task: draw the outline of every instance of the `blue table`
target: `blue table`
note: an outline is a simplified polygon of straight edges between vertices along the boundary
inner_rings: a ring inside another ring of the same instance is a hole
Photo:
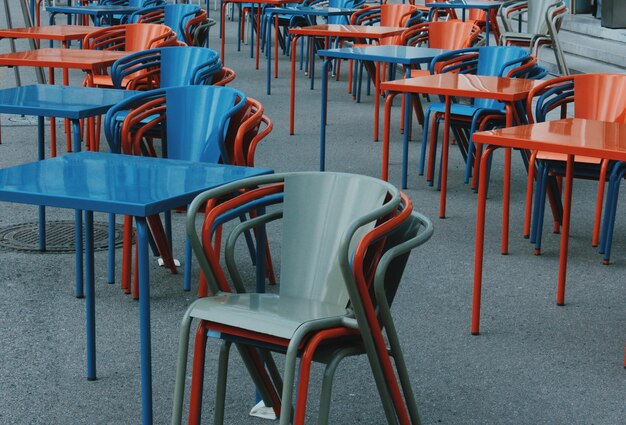
[[[330,64],[333,59],[349,59],[360,61],[379,62],[404,65],[406,78],[410,77],[410,70],[412,66],[424,63],[430,63],[434,57],[446,52],[446,50],[420,47],[383,45],[366,47],[330,49],[319,51],[319,55],[326,58],[323,68],[322,75],[320,144],[320,170],[325,171],[325,156],[327,109],[328,75]],[[408,152],[408,140],[410,131],[411,105],[407,98],[404,111],[405,123],[403,157],[403,181],[406,181],[406,172]],[[376,141],[378,138],[378,124],[379,112],[378,108],[379,96],[375,95],[374,133]],[[380,82],[380,75],[375,78]]]
[[[38,117],[38,159],[42,161],[45,157],[44,140],[44,117],[49,117],[70,119],[72,126],[74,152],[81,151],[80,120],[105,114],[113,105],[135,94],[135,91],[37,84],[0,90],[0,113],[8,114],[31,115]],[[39,206],[39,249],[45,251],[45,207]],[[82,273],[76,273],[76,297],[83,298],[83,280]],[[76,261],[77,265],[82,264],[82,238],[77,238],[77,252]],[[79,230],[81,226],[81,212],[77,211],[76,218]],[[114,264],[114,251],[110,250],[110,263]],[[57,155],[53,150],[53,156]]]
[[[96,380],[95,300],[94,289],[93,211],[135,216],[137,225],[139,283],[141,392],[142,396],[142,424],[152,424],[152,389],[149,272],[148,261],[148,231],[146,217],[190,203],[200,192],[244,178],[271,173],[271,170],[117,154],[90,152],[80,152],[0,170],[0,201],[4,201],[85,210],[84,225],[85,243],[86,291],[87,376],[89,380]]]
[[[432,20],[432,15],[435,10],[442,9],[461,9],[463,14],[462,20],[465,20],[465,11],[468,9],[478,9],[483,10],[487,13],[487,17],[485,27],[486,45],[489,46],[490,24],[491,11],[497,10],[505,2],[497,0],[453,0],[449,2],[443,2],[429,3],[424,6],[431,7],[431,11],[429,14],[428,21]]]
[[[50,15],[49,18],[50,25],[55,24],[55,16],[60,13],[68,15],[68,24],[70,23],[72,14],[73,15],[91,16],[96,26],[100,26],[103,17],[109,17],[109,22],[112,21],[114,15],[130,15],[141,8],[128,6],[55,6],[46,8]]]
[[[272,43],[271,30],[270,32],[272,18],[278,15],[293,16],[303,16],[310,20],[309,25],[316,25],[315,18],[319,17],[348,16],[352,15],[357,10],[349,8],[293,7],[273,7],[265,9],[264,16],[264,24],[266,39],[267,75],[267,94],[271,95],[271,75]],[[276,40],[275,59],[275,78],[278,78],[278,40]],[[347,25],[348,20],[344,21]]]

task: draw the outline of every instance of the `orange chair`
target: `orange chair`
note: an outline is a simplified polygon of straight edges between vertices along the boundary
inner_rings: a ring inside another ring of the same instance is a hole
[[[451,21],[442,21],[426,22],[412,26],[403,32],[400,37],[400,44],[404,45],[428,47],[437,49],[456,50],[473,46],[478,39],[482,31],[478,25],[473,21],[449,20]],[[420,102],[414,102],[414,107],[416,116],[419,123],[423,125],[424,114]],[[412,69],[410,74],[412,78],[431,74],[429,70]],[[404,115],[401,115],[400,130],[404,131]],[[402,99],[402,108],[404,108],[404,96]],[[434,72],[438,72],[437,68]]]
[[[83,49],[110,50],[114,50],[132,52],[141,51],[154,48],[170,46],[174,46],[178,44],[176,34],[168,27],[164,25],[154,24],[125,24],[101,28],[86,35],[83,41]],[[88,76],[86,81],[90,86],[103,87],[113,87],[112,81],[107,69],[101,69]]]
[[[527,108],[529,112],[529,123],[545,121],[547,113],[554,110],[560,111],[560,118],[566,118],[568,104],[573,104],[573,117],[605,121],[626,123],[626,74],[583,74],[581,75],[560,77],[545,82],[529,93]],[[566,159],[565,155],[543,153],[536,151],[531,154],[528,176],[524,232],[525,237],[530,236],[535,245],[535,253],[539,256],[541,247],[541,232],[548,173],[552,175],[562,175],[565,168],[563,164]],[[592,242],[592,246],[598,246],[605,182],[610,166],[609,162],[591,158],[575,156],[574,177],[593,178],[599,179]],[[531,232],[531,210],[533,203],[533,181],[536,176],[538,187],[535,197],[535,210],[533,220],[533,228]],[[560,224],[558,209],[556,207],[554,229],[558,231]],[[558,191],[553,191],[553,196],[558,197]],[[533,109],[533,102],[539,99]]]

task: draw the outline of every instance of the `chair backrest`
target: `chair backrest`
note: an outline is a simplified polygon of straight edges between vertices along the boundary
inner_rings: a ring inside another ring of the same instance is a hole
[[[574,76],[574,111],[575,117],[595,120],[626,123],[626,74],[583,74]]]
[[[539,34],[546,35],[548,31],[548,25],[546,19],[546,13],[552,6],[556,2],[553,0],[528,0],[527,28],[526,32],[530,34]]]
[[[380,26],[401,27],[405,26],[411,15],[418,10],[416,6],[409,4],[383,4],[380,9],[381,17]]]
[[[428,44],[430,48],[453,50],[470,47],[472,42],[477,34],[480,30],[473,21],[449,20],[451,21],[437,21],[428,23]]]
[[[175,31],[179,40],[187,40],[186,33],[186,28],[187,24],[196,14],[202,10],[199,6],[191,4],[169,4],[165,6],[165,14],[164,23]]]
[[[136,90],[146,90],[176,86],[212,84],[222,68],[218,53],[210,48],[175,46],[146,50],[130,54],[116,61],[111,68],[111,77],[115,88],[126,88]]]
[[[82,48],[86,49],[109,50],[119,50],[133,52],[137,52],[158,47],[176,44],[176,37],[172,30],[167,26],[156,24],[126,24],[100,28],[84,36]]]
[[[226,136],[225,146],[227,151],[230,164],[242,166],[254,166],[254,160],[255,150],[258,143],[271,132],[273,125],[270,119],[264,115],[264,109],[261,103],[252,98],[248,97],[246,102],[246,106],[231,117]]]
[[[328,8],[349,9],[354,9],[359,5],[364,3],[363,1],[355,0],[328,0]],[[350,18],[346,16],[329,16],[327,20],[327,24],[348,24]]]
[[[350,244],[350,252],[339,252],[343,238],[355,220],[377,208],[382,206],[389,191],[389,185],[376,179],[360,176],[331,173],[299,173],[285,177],[282,243],[282,252],[289,253],[281,258],[281,281],[290,283],[280,286],[280,296],[304,298],[330,303],[336,305],[347,305],[349,299],[339,260],[340,255],[351,256],[360,237],[373,227],[373,223],[357,230]]]
[[[175,41],[175,38],[171,28],[167,26],[158,24],[128,24],[126,27],[126,51],[138,51],[160,47],[164,45],[172,45],[171,41]]]
[[[221,64],[218,53],[211,49],[200,47],[188,47],[179,46],[175,47],[161,48],[161,60],[160,83],[160,87],[169,87],[187,85],[197,85],[212,82],[211,77],[221,70]]]
[[[476,71],[476,75],[504,77],[507,76],[508,72],[512,70],[521,64],[523,60],[529,57],[528,51],[522,48],[513,46],[486,46],[478,48],[479,56]],[[473,105],[477,107],[492,109],[499,109],[503,107],[503,103],[489,99],[474,99]]]
[[[166,101],[167,153],[168,158],[202,162],[209,162],[216,163],[221,160],[225,163],[229,162],[224,144],[230,118],[241,108],[245,106],[246,100],[245,95],[241,92],[231,88],[211,86],[185,86],[183,87],[173,87],[165,89]]]

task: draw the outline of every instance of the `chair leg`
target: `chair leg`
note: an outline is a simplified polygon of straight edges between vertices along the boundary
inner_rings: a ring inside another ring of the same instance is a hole
[[[604,199],[604,193],[607,173],[608,169],[609,161],[603,160],[601,166],[599,177],[598,187],[596,201],[596,208],[594,220],[594,225],[592,237],[592,246],[597,248],[599,241],[599,237],[602,211]]]
[[[534,255],[540,255],[541,251],[541,245],[543,225],[545,212],[546,196],[546,184],[548,177],[548,164],[542,165],[542,169],[541,186],[538,186],[537,190],[538,196],[539,194],[537,209],[538,213],[537,220],[535,240],[535,246]]]
[[[219,356],[218,369],[218,373],[216,389],[215,405],[214,424],[219,425],[223,424],[224,420],[225,404],[225,398],[227,382],[228,361],[229,359],[230,348],[232,344],[230,341],[223,341]]]
[[[431,126],[430,119],[430,108],[426,112],[424,119],[422,139],[419,164],[418,174],[423,177],[424,173],[426,153],[427,149],[426,148],[428,141],[428,134]]]
[[[130,288],[132,256],[132,230],[133,216],[124,216],[124,236],[123,240],[122,263],[122,268],[121,287],[126,294],[130,294],[131,290]]]
[[[524,228],[523,233],[523,237],[527,239],[530,237],[530,227],[532,206],[533,204],[532,200],[534,187],[534,183],[536,176],[535,163],[535,159],[538,151],[533,151],[528,165],[527,186],[525,204]]]
[[[189,333],[192,319],[189,314],[191,307],[189,308],[185,314],[182,321],[179,336],[179,346],[178,350],[176,374],[174,395],[173,399],[172,422],[173,425],[180,425],[182,421],[182,415],[187,362],[188,353]]]
[[[190,396],[189,419],[189,424],[200,424],[201,418],[204,373],[206,352],[207,333],[208,329],[203,321],[198,326],[195,337],[193,357],[192,368],[192,375]]]

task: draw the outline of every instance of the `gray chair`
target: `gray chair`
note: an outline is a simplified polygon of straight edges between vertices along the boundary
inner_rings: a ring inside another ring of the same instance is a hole
[[[499,16],[504,29],[500,36],[500,44],[505,45],[523,45],[528,47],[530,52],[533,56],[538,57],[539,48],[544,45],[550,45],[554,52],[558,68],[562,75],[569,75],[563,52],[558,39],[558,33],[563,18],[568,12],[567,6],[563,0],[529,0],[525,1],[514,0],[503,3],[499,11]],[[525,31],[522,31],[522,15],[526,15],[526,24]]]
[[[214,423],[222,423],[229,347],[234,343],[266,405],[274,407],[278,414],[282,409],[281,424],[290,424],[296,360],[312,336],[329,329],[350,329],[358,335],[357,341],[347,346],[337,345],[318,352],[316,357],[332,362],[330,377],[340,359],[349,354],[367,353],[388,422],[400,424],[399,417],[411,417],[411,423],[419,423],[419,417],[400,350],[387,307],[395,292],[387,284],[397,285],[410,249],[431,237],[432,225],[425,217],[410,215],[410,201],[388,183],[369,177],[335,173],[292,173],[248,179],[206,192],[194,200],[188,211],[187,232],[212,296],[195,301],[185,313],[181,330],[172,423],[179,424],[181,420],[188,349],[189,329],[194,318],[201,320],[196,339],[195,356],[203,356],[207,330],[217,331],[224,341],[220,354]],[[282,218],[281,268],[279,294],[246,293],[242,275],[235,261],[236,241],[243,232]],[[235,218],[249,205],[256,210],[256,217],[235,227],[225,240],[224,257],[225,269],[220,265],[218,247],[212,246],[211,234],[229,213],[231,207]],[[206,213],[202,228],[202,243],[196,228],[196,214],[201,205],[208,200],[243,190],[252,189],[219,209]],[[362,277],[353,268],[352,261],[361,265],[366,251],[376,276],[373,287],[383,292],[370,299],[363,299]],[[382,331],[380,323],[384,327],[390,342],[406,406],[398,406],[398,382],[386,368],[391,363],[386,346],[381,350]],[[286,359],[282,379],[271,359],[270,351],[286,353]],[[190,407],[190,415],[197,415],[191,422],[199,420],[198,405]],[[380,249],[370,251],[364,244],[382,243]],[[193,371],[194,379],[203,377],[201,368]],[[374,305],[380,316],[370,316]],[[198,403],[198,395],[192,395],[192,403]],[[370,240],[377,231],[380,237]],[[417,234],[422,225],[426,229]],[[199,363],[194,356],[194,367]]]

